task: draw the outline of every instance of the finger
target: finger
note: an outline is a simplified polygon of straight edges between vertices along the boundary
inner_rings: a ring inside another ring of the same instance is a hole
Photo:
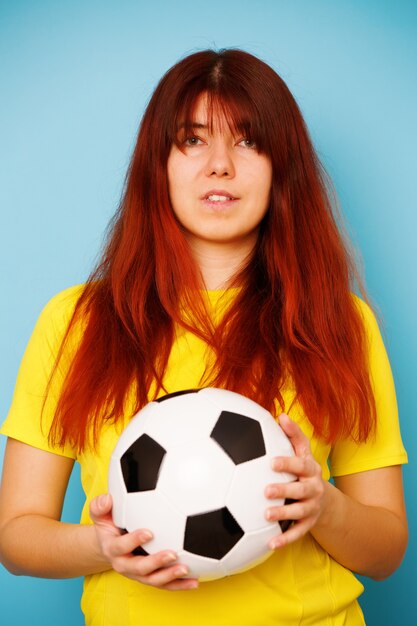
[[[265,518],[269,521],[298,520],[302,520],[305,518],[311,517],[316,515],[318,509],[314,500],[308,500],[304,502],[297,502],[280,506],[270,507],[265,510]]]
[[[198,588],[199,584],[198,579],[185,579],[179,579],[175,580],[162,587],[166,590],[173,591],[190,590]]]
[[[107,543],[107,548],[108,556],[115,558],[121,556],[130,556],[134,550],[150,541],[153,536],[149,530],[145,529],[141,529],[130,533],[121,534],[119,530],[120,535],[112,541]]]
[[[281,457],[275,457],[271,462],[273,471],[282,472],[293,474],[300,477],[312,477],[321,475],[321,470],[319,465],[310,454],[307,456]]]
[[[164,587],[179,579],[187,581],[194,581],[197,579],[186,579],[188,572],[188,568],[183,564],[177,562],[177,557],[175,553],[171,551],[167,551],[145,557],[124,557],[116,559],[115,566],[116,571],[146,584],[158,587]]]
[[[133,557],[129,567],[134,567],[137,574],[142,577],[149,577],[155,572],[161,570],[168,571],[169,568],[174,565],[179,566],[176,553],[172,551],[164,551],[147,556]],[[186,574],[182,573],[183,577]]]
[[[304,500],[319,494],[319,490],[313,482],[309,480],[302,481],[294,481],[287,483],[274,483],[267,486],[265,490],[265,495],[267,499],[294,500]]]
[[[188,571],[187,567],[181,564],[177,563],[170,567],[162,567],[159,569],[151,569],[151,561],[150,557],[122,557],[115,560],[113,566],[114,570],[127,577],[145,584],[152,586],[169,590],[184,590],[196,588],[198,585],[198,580],[194,578],[187,578]],[[163,558],[159,558],[156,562],[163,562]],[[169,558],[169,562],[172,563],[172,558]]]
[[[175,564],[177,565],[167,568],[157,570],[147,576],[142,578],[142,582],[158,587],[164,587],[169,584],[179,579],[185,579],[188,574],[188,569],[185,565],[181,564]]]
[[[298,540],[303,536],[311,529],[313,524],[308,520],[303,520],[294,524],[287,530],[279,536],[273,538],[269,543],[270,549],[275,550],[283,547]]]
[[[310,442],[301,429],[301,428],[284,413],[279,416],[279,424],[287,436],[290,440],[295,452],[299,456],[304,456],[310,453]]]

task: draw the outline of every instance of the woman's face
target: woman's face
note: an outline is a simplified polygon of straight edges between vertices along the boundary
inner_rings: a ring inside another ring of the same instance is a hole
[[[206,102],[204,95],[197,101],[193,122],[193,133],[188,136],[180,129],[180,147],[174,144],[171,149],[167,165],[170,198],[173,210],[193,246],[207,242],[253,246],[257,238],[260,222],[268,210],[272,178],[272,167],[269,157],[258,152],[255,145],[251,145],[244,136],[234,135],[222,117],[214,117],[212,129],[209,130]]]

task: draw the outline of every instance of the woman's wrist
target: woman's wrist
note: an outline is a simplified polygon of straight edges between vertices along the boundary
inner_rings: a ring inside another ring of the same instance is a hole
[[[83,530],[85,534],[87,543],[87,548],[89,552],[92,566],[96,568],[93,573],[104,571],[111,569],[111,565],[107,558],[104,555],[101,549],[100,543],[98,539],[96,528],[94,524],[87,524],[82,526]]]
[[[343,520],[344,516],[344,495],[331,483],[329,481],[323,480],[324,493],[322,499],[322,506],[320,515],[319,515],[315,524],[311,531],[313,535],[322,531],[327,531],[332,527],[337,527],[338,523],[338,520]]]

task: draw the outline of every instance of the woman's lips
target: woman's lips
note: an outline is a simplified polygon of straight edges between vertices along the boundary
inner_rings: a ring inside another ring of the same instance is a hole
[[[215,211],[221,211],[235,206],[239,199],[228,196],[225,196],[211,195],[208,197],[203,199],[203,204],[208,208]]]
[[[220,189],[213,189],[206,192],[202,198],[203,204],[213,210],[223,210],[234,206],[239,199],[235,196],[229,191]]]

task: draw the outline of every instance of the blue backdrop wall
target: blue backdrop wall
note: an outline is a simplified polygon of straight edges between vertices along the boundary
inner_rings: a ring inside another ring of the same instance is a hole
[[[410,546],[401,569],[384,583],[367,582],[362,602],[369,625],[387,626],[417,623],[415,584],[417,555],[416,462],[417,434],[414,405],[416,362],[416,216],[417,4],[405,0],[327,1],[234,0],[188,1],[95,0],[49,1],[0,0],[0,60],[2,96],[0,102],[0,290],[1,420],[5,416],[12,394],[16,373],[26,343],[41,308],[54,293],[85,278],[99,250],[104,229],[117,204],[138,123],[151,92],[161,75],[184,54],[208,47],[241,47],[263,58],[283,76],[301,106],[321,158],[334,181],[353,241],[362,252],[368,289],[384,320],[384,331],[397,386],[403,435],[411,461],[404,474],[411,535]],[[83,623],[78,603],[82,580],[48,581],[15,577],[0,569],[0,622],[6,626],[30,623],[54,626],[76,626]],[[71,481],[64,513],[65,520],[77,522],[82,500],[76,471]]]

